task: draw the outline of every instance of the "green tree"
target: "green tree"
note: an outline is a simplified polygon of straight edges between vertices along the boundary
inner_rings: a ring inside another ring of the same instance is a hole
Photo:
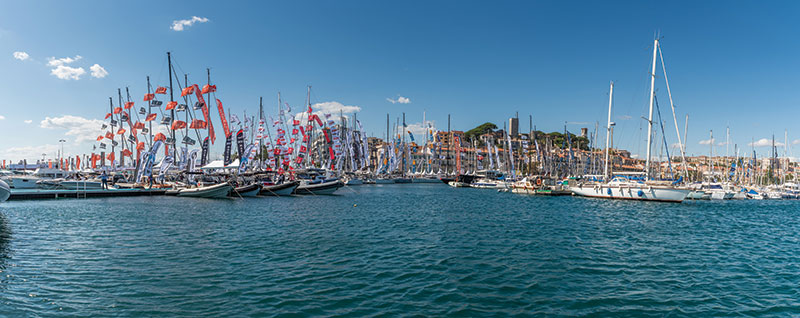
[[[464,137],[468,139],[474,139],[479,136],[495,130],[497,127],[495,124],[488,122],[485,123],[480,125],[466,132],[465,133]]]

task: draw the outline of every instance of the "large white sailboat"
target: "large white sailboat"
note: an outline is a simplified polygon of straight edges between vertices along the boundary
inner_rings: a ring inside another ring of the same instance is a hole
[[[651,160],[651,153],[653,129],[653,111],[655,92],[655,87],[656,58],[659,51],[659,42],[657,38],[654,43],[653,62],[652,66],[648,126],[647,155],[643,180],[638,180],[634,178],[621,176],[614,177],[607,182],[601,182],[583,183],[571,188],[572,194],[588,197],[647,201],[682,202],[690,192],[689,188],[678,186],[670,181],[654,181],[649,179]],[[611,121],[611,112],[613,101],[613,90],[614,82],[610,86],[605,161],[604,175],[607,181],[611,175],[608,170],[610,133],[613,125]],[[681,144],[680,148],[683,156],[683,148]],[[678,138],[680,144],[680,136]]]

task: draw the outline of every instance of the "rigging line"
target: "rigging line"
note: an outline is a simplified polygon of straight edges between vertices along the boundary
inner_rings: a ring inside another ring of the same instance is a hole
[[[658,115],[659,121],[659,122],[661,129],[662,138],[664,143],[664,147],[666,152],[668,164],[670,175],[674,174],[673,173],[672,171],[671,158],[669,154],[668,143],[667,145],[666,135],[664,131],[663,122],[658,104],[657,99],[654,94],[654,99]]]

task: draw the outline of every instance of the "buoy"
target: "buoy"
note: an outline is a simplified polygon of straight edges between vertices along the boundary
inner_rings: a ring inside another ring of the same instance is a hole
[[[637,193],[639,197],[642,197],[644,194],[645,193],[641,190],[640,189]]]
[[[612,191],[609,187],[607,190],[607,193],[609,196],[612,195]]]
[[[357,204],[353,204],[353,207],[357,207]]]

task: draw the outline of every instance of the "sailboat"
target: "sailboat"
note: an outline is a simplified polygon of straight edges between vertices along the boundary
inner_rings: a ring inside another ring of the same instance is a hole
[[[581,184],[570,189],[576,195],[590,197],[612,199],[621,199],[645,201],[678,202],[682,202],[690,192],[689,188],[677,186],[681,179],[677,181],[656,181],[650,180],[649,176],[651,161],[651,152],[653,132],[653,116],[655,92],[655,87],[656,58],[659,51],[659,42],[657,38],[654,43],[653,62],[652,66],[648,126],[647,156],[643,181],[628,177],[617,176],[604,183],[600,182]],[[611,111],[613,103],[613,92],[614,82],[610,85],[607,129],[605,173],[607,179],[610,175],[608,169],[608,157],[611,128],[613,124],[611,120]]]

